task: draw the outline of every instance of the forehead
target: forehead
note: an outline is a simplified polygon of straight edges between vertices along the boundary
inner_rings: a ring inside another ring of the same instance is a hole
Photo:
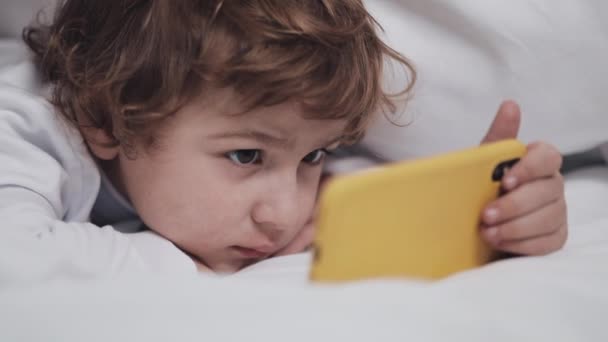
[[[315,115],[303,111],[302,106],[295,102],[287,102],[272,106],[260,107],[247,111],[241,106],[237,96],[231,91],[227,89],[211,91],[190,101],[180,112],[181,119],[190,121],[189,125],[209,132],[213,131],[217,132],[239,130],[261,131],[274,136],[285,137],[293,142],[300,141],[320,141],[342,135],[347,124],[346,120],[314,119]]]

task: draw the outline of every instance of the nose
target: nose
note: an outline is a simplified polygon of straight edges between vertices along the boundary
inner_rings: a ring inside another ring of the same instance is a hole
[[[274,241],[278,240],[285,232],[297,224],[301,213],[298,184],[296,176],[288,176],[274,177],[270,181],[271,185],[267,186],[265,191],[261,195],[259,200],[254,207],[252,211],[252,218],[258,229]]]

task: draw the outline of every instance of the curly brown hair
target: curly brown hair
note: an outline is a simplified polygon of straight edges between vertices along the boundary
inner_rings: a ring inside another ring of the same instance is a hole
[[[36,24],[24,29],[23,38],[34,53],[44,78],[53,84],[52,102],[61,114],[77,127],[82,128],[84,121],[113,137],[115,145],[130,146],[138,138],[150,138],[164,118],[169,117],[187,101],[210,87],[229,87],[235,90],[246,109],[278,104],[287,101],[296,101],[302,105],[307,116],[314,119],[346,119],[348,123],[345,136],[353,141],[361,137],[373,114],[380,111],[391,112],[395,111],[394,98],[409,94],[415,79],[415,71],[407,59],[381,41],[377,33],[381,27],[366,10],[361,0],[110,0],[104,1],[66,0],[61,2],[50,25]],[[383,66],[388,59],[404,68],[410,79],[397,94],[389,94],[382,87]]]

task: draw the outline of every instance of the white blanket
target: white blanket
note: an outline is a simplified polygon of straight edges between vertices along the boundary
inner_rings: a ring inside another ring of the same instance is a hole
[[[312,285],[307,282],[308,255],[298,255],[270,260],[227,278],[210,277],[161,279],[152,275],[90,283],[62,283],[44,284],[34,287],[6,289],[0,292],[0,341],[234,341],[238,340],[291,341],[558,341],[608,341],[608,212],[608,170],[599,168],[574,174],[567,182],[567,196],[570,206],[571,235],[565,250],[546,257],[510,259],[434,283],[382,280],[345,285]]]

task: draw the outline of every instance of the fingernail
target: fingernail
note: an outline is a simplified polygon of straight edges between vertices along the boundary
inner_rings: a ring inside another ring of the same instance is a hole
[[[507,176],[504,180],[503,185],[504,183],[505,188],[510,189],[514,188],[517,184],[517,179],[513,176]]]
[[[493,227],[491,228],[487,228],[485,231],[486,238],[491,242],[493,243],[497,243],[499,239],[498,234],[498,229],[497,227]]]
[[[484,214],[486,223],[493,223],[497,221],[499,216],[499,214],[498,210],[494,208],[489,208],[491,209],[487,209]]]

